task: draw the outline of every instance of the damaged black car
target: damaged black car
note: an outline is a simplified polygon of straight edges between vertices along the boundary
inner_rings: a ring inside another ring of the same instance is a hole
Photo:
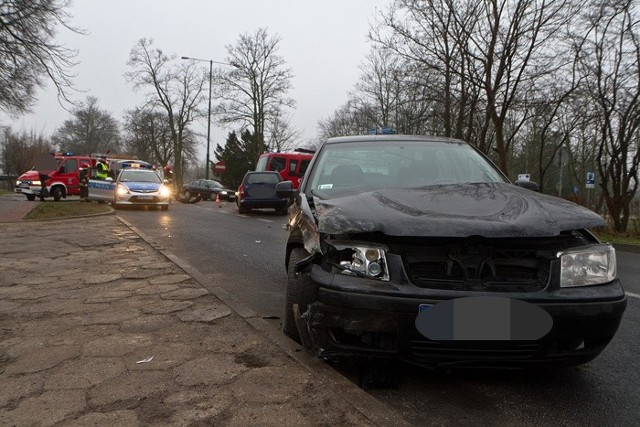
[[[549,196],[510,182],[485,156],[465,142],[446,138],[393,135],[370,135],[328,139],[318,150],[298,191],[287,181],[277,184],[278,196],[292,198],[286,247],[287,289],[283,331],[313,353],[324,358],[363,357],[370,359],[400,359],[427,367],[482,366],[522,367],[539,365],[570,366],[588,362],[601,353],[617,331],[627,300],[616,274],[615,248],[598,240],[588,229],[604,226],[604,220],[594,212],[562,199]]]

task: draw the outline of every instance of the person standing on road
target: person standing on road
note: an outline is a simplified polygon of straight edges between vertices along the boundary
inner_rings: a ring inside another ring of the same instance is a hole
[[[89,165],[84,162],[81,166],[79,174],[80,199],[83,202],[87,202],[88,192],[88,173]]]
[[[105,156],[103,156],[99,158],[101,159],[96,163],[96,179],[105,180],[108,176],[108,172],[109,170],[107,165],[107,161]]]
[[[39,194],[40,201],[45,201],[45,197],[48,196],[47,191],[46,182],[49,177],[49,175],[45,173],[41,172],[39,172],[39,178],[41,185],[40,196]]]

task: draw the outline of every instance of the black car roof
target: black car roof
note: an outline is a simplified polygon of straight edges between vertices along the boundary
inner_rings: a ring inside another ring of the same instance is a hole
[[[356,136],[348,136],[328,138],[324,144],[346,143],[355,142],[373,142],[371,143],[386,141],[404,141],[427,142],[435,142],[459,144],[468,144],[467,142],[452,138],[434,136],[420,135],[360,135]]]

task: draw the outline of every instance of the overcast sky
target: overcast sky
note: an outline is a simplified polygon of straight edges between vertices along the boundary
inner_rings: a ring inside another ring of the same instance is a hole
[[[88,95],[98,98],[100,108],[108,111],[120,121],[125,111],[141,104],[143,93],[134,92],[124,78],[128,56],[135,42],[143,37],[154,38],[154,46],[172,54],[224,61],[226,54],[225,46],[236,42],[241,33],[251,33],[260,27],[266,27],[270,35],[279,34],[282,38],[279,52],[292,69],[295,76],[290,94],[298,102],[291,119],[293,126],[302,132],[304,141],[317,135],[317,122],[327,117],[345,102],[359,75],[359,67],[370,47],[366,36],[374,17],[386,9],[391,0],[239,0],[227,1],[205,0],[73,0],[71,24],[87,31],[88,35],[78,35],[61,29],[57,38],[68,47],[78,50],[75,85],[84,92],[75,94],[75,99],[84,100]],[[32,114],[16,119],[1,118],[2,124],[10,123],[15,131],[30,130],[49,135],[71,116],[57,102],[54,91],[46,90],[39,93],[39,101]],[[226,130],[212,122],[212,149],[226,138]],[[204,120],[195,130],[201,132],[207,127]]]

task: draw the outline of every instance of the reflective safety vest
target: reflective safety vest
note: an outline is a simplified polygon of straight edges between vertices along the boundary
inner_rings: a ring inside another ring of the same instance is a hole
[[[106,179],[108,176],[108,169],[107,165],[102,162],[97,162],[96,165],[96,178],[99,179]]]

